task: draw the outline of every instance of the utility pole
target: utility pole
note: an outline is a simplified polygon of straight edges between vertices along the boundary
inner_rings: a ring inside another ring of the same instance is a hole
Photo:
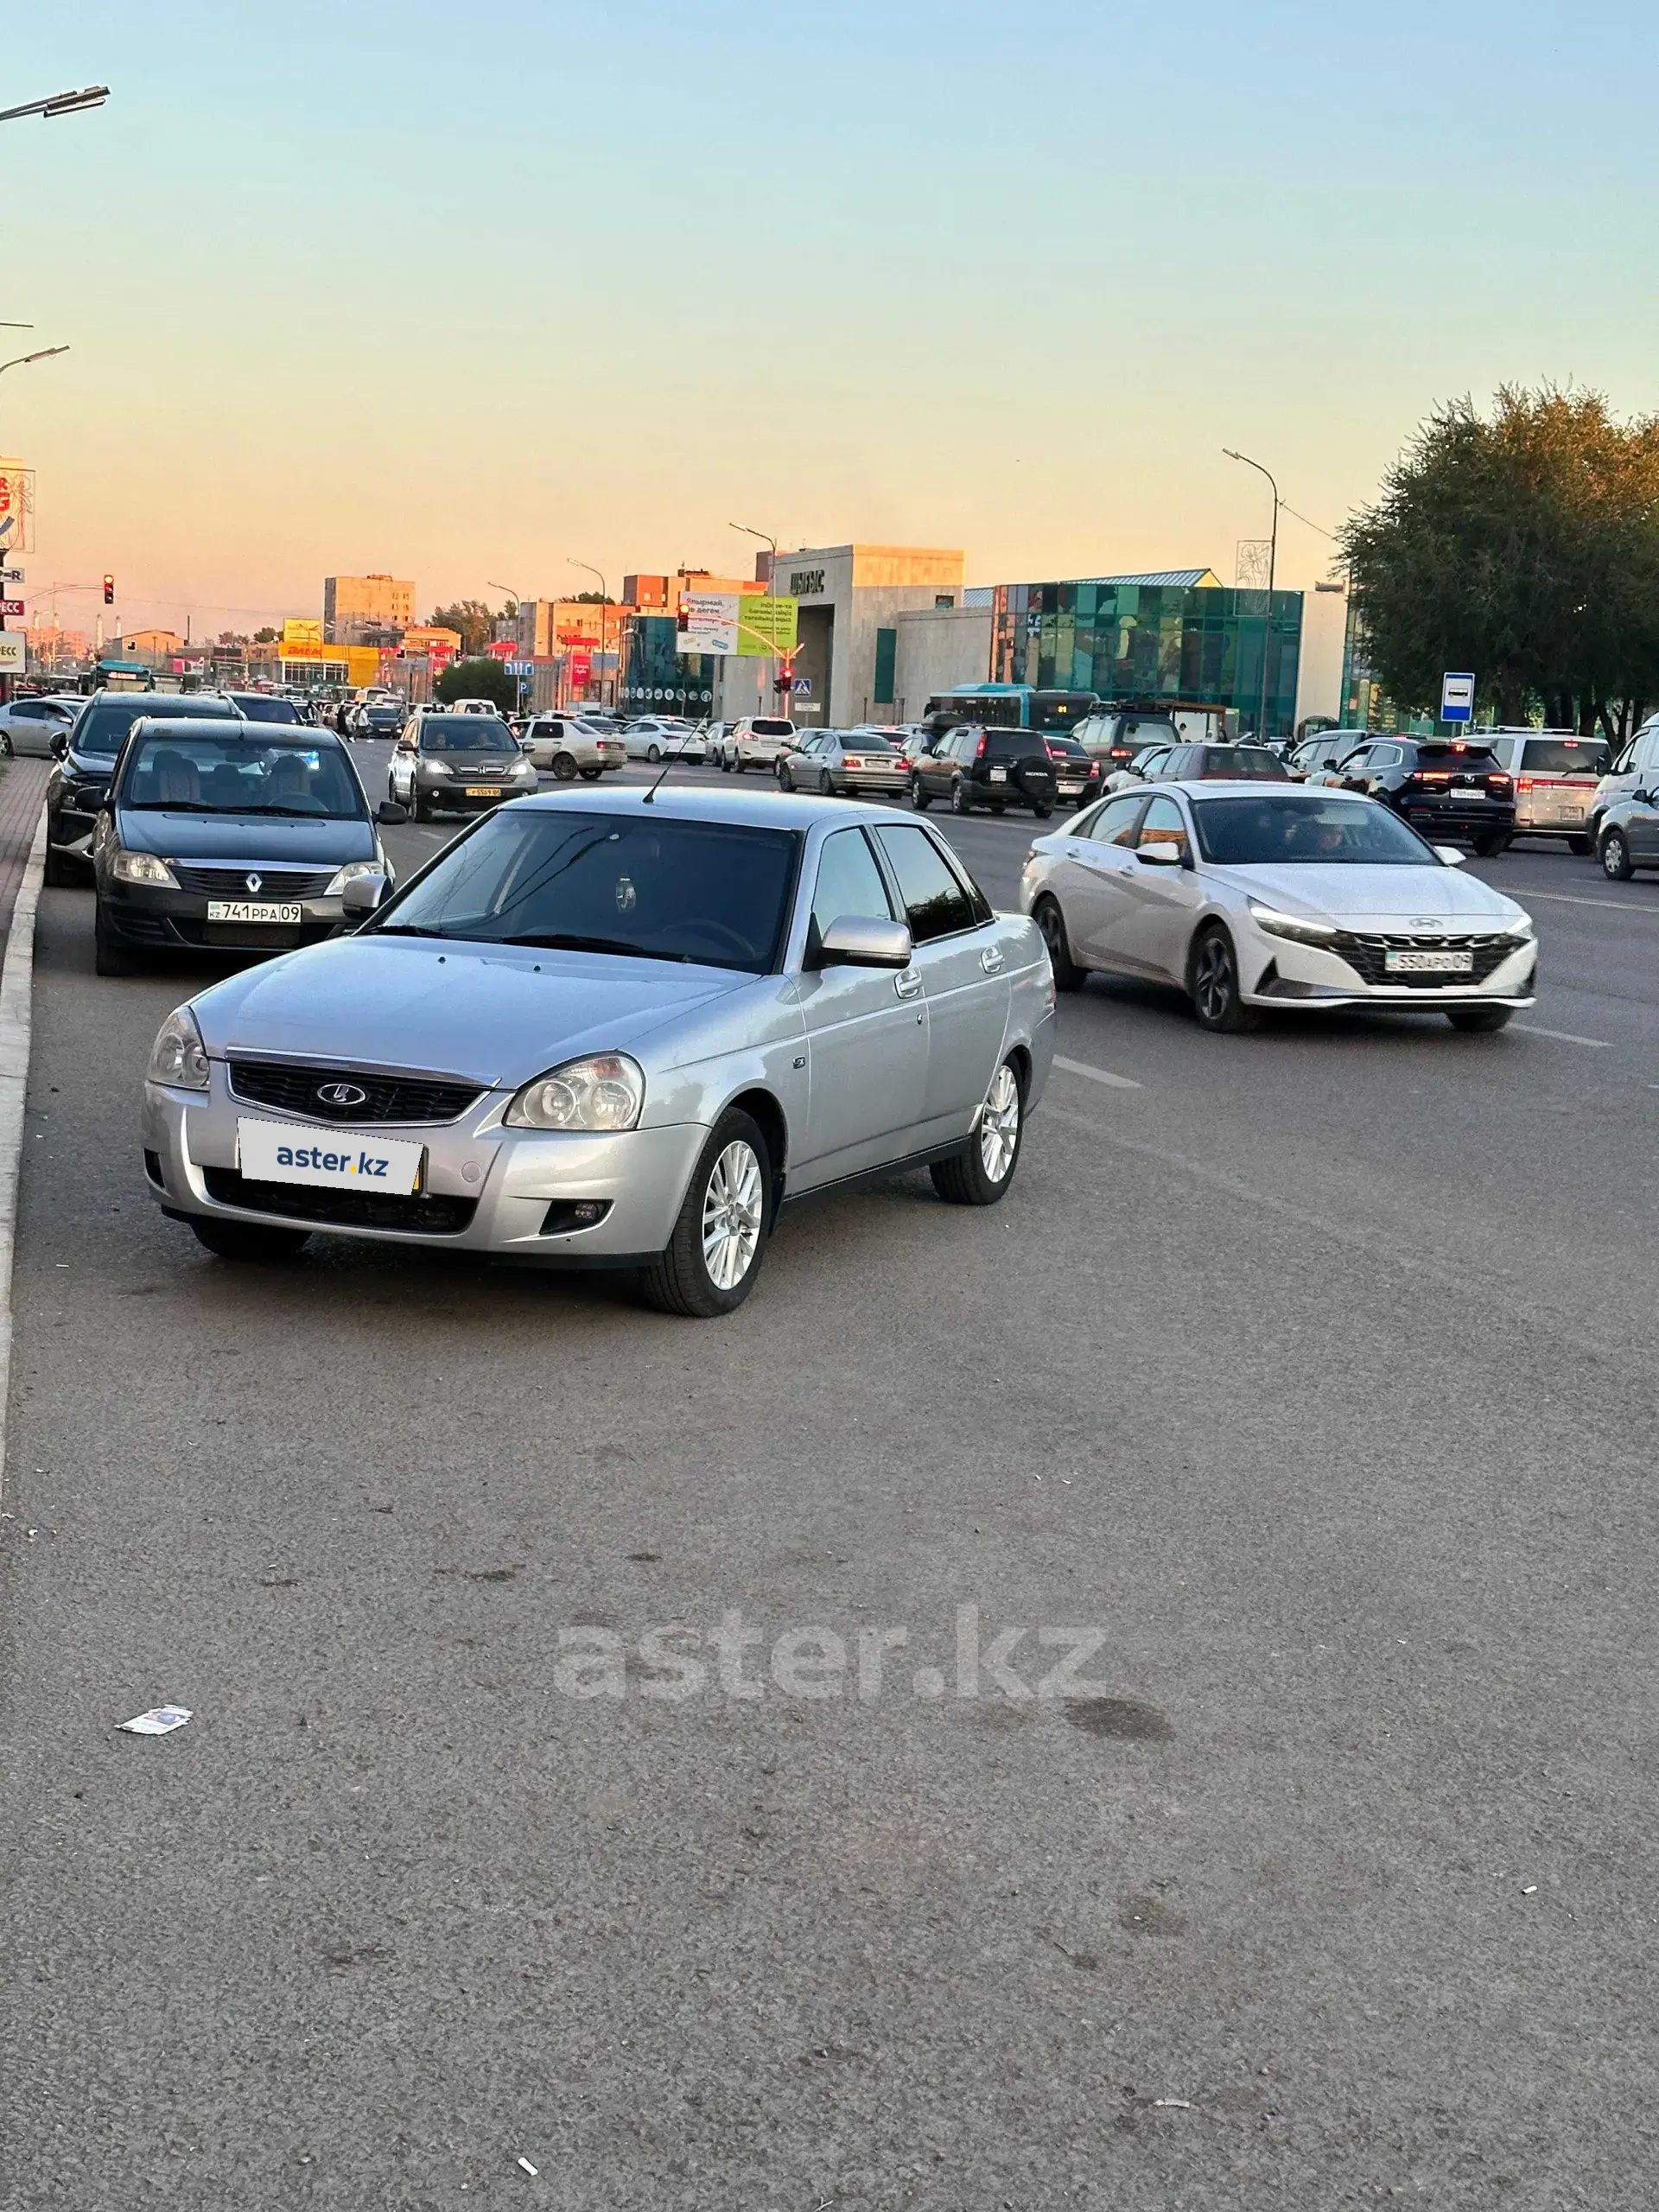
[[[777,574],[778,541],[774,536],[733,522],[730,526],[742,534],[751,535],[767,543],[770,549],[767,595],[774,603],[767,632],[772,645],[771,660],[774,702],[779,696],[778,688],[779,661],[776,642],[777,630],[775,608]],[[792,709],[792,654],[788,665],[791,685],[790,704]]]
[[[1255,735],[1257,744],[1267,742],[1266,723],[1268,688],[1268,659],[1271,643],[1273,614],[1272,603],[1276,570],[1276,542],[1278,517],[1281,503],[1274,476],[1262,464],[1236,450],[1224,448],[1224,454],[1252,467],[1267,478],[1272,491],[1273,500],[1268,577],[1266,601],[1258,721]]]

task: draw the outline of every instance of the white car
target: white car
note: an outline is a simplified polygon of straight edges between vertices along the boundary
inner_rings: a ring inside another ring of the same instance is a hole
[[[1020,904],[1043,931],[1058,989],[1077,989],[1090,970],[1174,984],[1190,996],[1202,1027],[1223,1032],[1253,1028],[1263,1007],[1304,1011],[1357,1005],[1443,1012],[1458,1030],[1494,1032],[1533,1001],[1538,950],[1532,919],[1519,904],[1461,870],[1461,853],[1427,843],[1385,805],[1362,796],[1318,786],[1218,780],[1154,785],[1109,796],[1033,844],[1021,878]]]
[[[549,770],[556,780],[568,781],[577,778],[595,782],[607,771],[620,772],[626,762],[626,750],[622,741],[569,715],[549,714],[534,716],[526,727],[521,742],[537,768]]]
[[[53,739],[67,732],[85,701],[79,697],[41,696],[15,698],[0,709],[0,736],[4,739],[5,749],[20,756],[49,758]]]
[[[640,717],[626,724],[623,740],[628,759],[643,760],[653,765],[670,759],[702,759],[703,755],[703,734],[682,718],[656,715]]]
[[[761,768],[775,772],[778,759],[793,750],[796,733],[794,721],[779,717],[744,716],[728,727],[718,749],[718,760],[721,772],[742,773],[748,768]]]

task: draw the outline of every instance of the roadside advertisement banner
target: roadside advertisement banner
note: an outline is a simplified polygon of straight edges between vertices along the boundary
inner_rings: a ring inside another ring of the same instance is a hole
[[[323,641],[323,624],[320,619],[301,618],[286,618],[283,622],[281,640],[284,657],[292,658],[302,657],[293,651],[296,647],[321,647]]]
[[[22,675],[25,668],[25,633],[22,631],[0,632],[0,675]]]
[[[794,652],[798,644],[798,602],[793,596],[772,597],[745,594],[741,602],[737,652],[742,657],[772,657]]]
[[[677,650],[683,653],[734,655],[740,652],[739,634],[740,607],[753,603],[734,593],[687,593],[682,596],[680,611],[686,620],[686,628],[677,635]]]
[[[0,458],[0,548],[8,556],[34,550],[35,471],[18,459]]]

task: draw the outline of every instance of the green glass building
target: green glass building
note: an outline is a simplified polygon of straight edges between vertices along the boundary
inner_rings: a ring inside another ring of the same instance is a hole
[[[992,680],[1096,692],[1103,700],[1131,699],[1229,708],[1239,733],[1255,734],[1260,708],[1263,650],[1268,655],[1267,736],[1287,737],[1293,734],[1301,646],[1302,594],[1291,591],[1266,592],[1222,588],[1210,570],[1193,570],[997,587],[993,594]]]

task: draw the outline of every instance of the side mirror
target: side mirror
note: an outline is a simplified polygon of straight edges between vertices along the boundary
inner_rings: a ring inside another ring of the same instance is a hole
[[[387,880],[384,874],[377,872],[351,879],[345,887],[342,897],[342,912],[347,920],[360,920],[367,918],[383,903],[387,893]]]
[[[910,966],[914,954],[912,935],[907,925],[887,918],[858,916],[839,917],[822,938],[815,965],[820,969],[840,965],[905,970]]]
[[[1135,857],[1142,863],[1154,866],[1182,868],[1186,865],[1185,847],[1171,840],[1137,846]]]
[[[385,826],[397,826],[407,823],[409,817],[408,810],[397,802],[388,799],[381,802],[377,810],[376,820]]]
[[[1465,855],[1459,849],[1437,844],[1433,849],[1441,862],[1449,867],[1459,868],[1465,864]]]
[[[520,750],[526,754],[532,754],[534,748],[533,742],[525,737],[518,741]]]
[[[68,747],[67,735],[61,732],[54,735],[49,741],[49,749],[52,756],[60,761],[66,758]]]
[[[1656,803],[1652,793],[1646,787],[1633,790],[1629,796],[1632,802],[1640,804],[1652,804]]]

